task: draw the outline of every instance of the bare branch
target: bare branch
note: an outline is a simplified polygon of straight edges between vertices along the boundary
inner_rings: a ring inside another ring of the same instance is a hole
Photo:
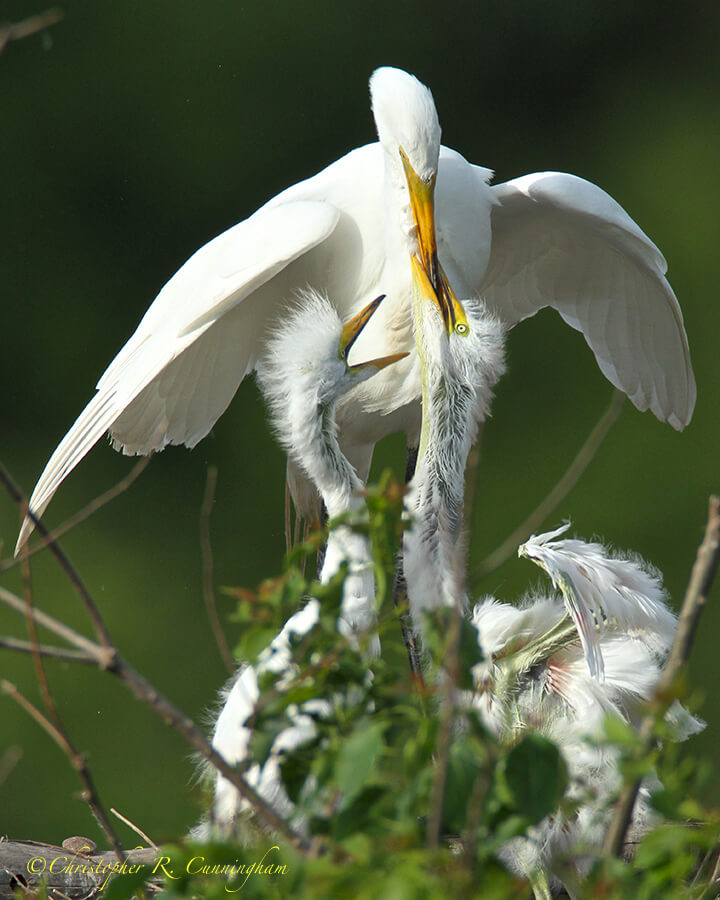
[[[118,677],[140,700],[148,705],[226,778],[252,807],[261,823],[283,835],[301,852],[306,854],[311,851],[311,844],[298,833],[245,781],[240,774],[219,755],[207,740],[201,729],[178,709],[120,657],[115,648],[93,643],[59,621],[33,607],[31,612],[36,621],[91,656],[98,667]],[[23,615],[26,608],[22,600],[0,586],[0,600]]]
[[[22,563],[23,591],[26,609],[26,621],[31,647],[36,676],[45,707],[56,727],[61,731],[61,726],[59,716],[50,692],[41,657],[38,647],[39,645],[35,620],[32,615],[33,603],[32,585],[29,560],[23,556]]]
[[[310,842],[292,828],[247,782],[211,745],[200,728],[154,688],[149,682],[117,654],[114,662],[108,670],[122,681],[138,698],[148,705],[171,727],[176,731],[229,781],[252,807],[261,823],[283,835],[299,851],[307,855],[311,850]]]
[[[208,467],[206,485],[200,515],[200,533],[203,579],[203,594],[208,617],[220,654],[229,674],[235,672],[235,663],[219,620],[213,586],[213,560],[209,526],[211,510],[214,501],[218,470],[216,466],[212,465]]]
[[[144,832],[136,825],[114,808],[112,806],[109,811],[114,815],[128,827],[142,838],[146,843],[149,846],[156,850],[158,849],[157,845],[150,839],[148,835]]]
[[[40,552],[88,518],[98,510],[126,491],[148,466],[152,459],[151,455],[142,458],[114,487],[101,494],[47,535],[27,549],[25,556],[30,557]],[[20,564],[21,559],[9,559],[0,562],[0,575]]]
[[[111,641],[103,620],[89,592],[72,563],[56,541],[49,541],[48,547],[59,563],[86,609],[99,642],[107,647],[111,647]],[[49,537],[49,531],[39,518],[34,515],[28,508],[27,500],[1,462],[0,465],[0,481],[23,514],[29,516],[40,533],[45,537]],[[24,547],[22,552],[27,552]]]
[[[112,852],[93,853],[93,841],[81,838],[69,840],[79,843],[79,847],[69,847],[67,839],[61,847],[30,841],[11,841],[0,839],[0,899],[15,900],[19,895],[32,898],[47,892],[47,897],[65,900],[93,900],[101,895],[110,877],[119,872],[138,871],[141,865],[154,866],[157,862],[157,852],[152,849],[140,849],[127,851],[124,867],[120,865]],[[149,877],[146,887],[157,892],[161,888],[164,875],[160,874]]]
[[[76,662],[97,665],[97,660],[92,656],[82,651],[69,649],[42,644],[36,644],[6,636],[0,638],[0,648],[17,652],[33,654],[35,647],[41,656],[69,662]]]
[[[644,718],[639,731],[641,745],[647,753],[653,747],[653,735],[656,722],[665,712],[672,700],[672,691],[674,683],[689,659],[698,623],[706,604],[708,594],[717,570],[720,553],[720,498],[711,495],[709,502],[709,512],[704,538],[698,550],[685,595],[672,648],[655,690],[656,707]],[[622,854],[626,833],[632,818],[634,805],[641,783],[640,779],[633,779],[624,789],[615,807],[615,812],[604,841],[603,852],[604,857],[618,856]]]
[[[0,25],[0,54],[10,41],[14,41],[22,39],[44,30],[62,20],[64,16],[63,11],[57,8],[51,8],[39,14],[24,19],[16,23]]]
[[[102,662],[97,652],[98,645],[86,638],[78,632],[51,616],[34,606],[30,613],[37,623],[51,631],[56,635],[78,649],[87,653],[95,663],[103,668],[107,667],[114,653],[113,648],[103,647]],[[22,615],[26,615],[27,609],[22,599],[6,589],[0,586],[0,600]]]
[[[20,705],[50,736],[67,756],[84,785],[83,798],[87,803],[121,863],[125,860],[125,851],[116,835],[101,803],[85,758],[82,754],[78,753],[60,726],[52,723],[8,681],[3,679],[0,683],[0,688]]]
[[[481,579],[496,569],[516,553],[518,545],[527,539],[558,506],[577,483],[597,452],[602,442],[618,418],[624,404],[625,396],[620,390],[615,390],[609,406],[595,425],[578,453],[558,482],[540,503],[503,543],[478,564],[471,576],[473,586]]]

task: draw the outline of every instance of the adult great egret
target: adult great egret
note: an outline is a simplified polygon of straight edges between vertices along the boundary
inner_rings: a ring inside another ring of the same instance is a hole
[[[196,445],[227,407],[241,381],[262,357],[269,329],[280,320],[296,289],[308,286],[330,296],[342,317],[355,312],[383,291],[388,298],[357,346],[365,358],[413,350],[410,256],[417,248],[434,288],[451,296],[447,280],[462,297],[479,296],[508,328],[546,306],[554,307],[568,324],[582,332],[605,376],[640,408],[680,429],[689,421],[695,403],[695,386],[680,309],[665,276],[666,264],[658,249],[615,201],[595,185],[571,175],[541,172],[491,187],[489,170],[469,164],[458,152],[440,146],[440,127],[431,92],[413,77],[397,69],[381,68],[371,78],[370,89],[379,142],[355,149],[313,177],[283,191],[250,217],[200,248],[165,285],[132,336],[99,380],[95,395],[50,458],[30,499],[30,511],[40,516],[65,477],[106,431],[116,447],[129,454],[146,454],[172,444]],[[401,428],[414,447],[419,429],[420,378],[415,354],[348,394],[337,413],[342,448],[364,479],[376,440]],[[302,513],[311,505],[306,478],[291,477],[291,489]],[[18,540],[18,550],[32,531],[32,521],[26,518]]]
[[[382,303],[380,296],[343,326],[335,309],[326,298],[308,291],[269,341],[267,355],[258,371],[259,382],[268,405],[276,434],[291,458],[314,483],[331,518],[364,509],[360,480],[338,446],[335,427],[336,404],[343,394],[406,356],[401,353],[350,366],[347,354]],[[314,598],[292,616],[267,648],[261,653],[256,664],[243,667],[226,696],[214,729],[213,746],[231,764],[248,763],[251,727],[248,723],[259,697],[258,675],[274,672],[280,687],[298,673],[290,643],[307,635],[318,622],[321,604]],[[377,656],[380,650],[377,634],[369,634],[376,622],[373,565],[367,537],[342,523],[330,530],[320,577],[321,582],[326,583],[347,563],[338,628],[345,636],[362,641],[365,634],[368,655]],[[294,808],[283,787],[280,766],[282,755],[312,739],[316,733],[313,716],[328,714],[328,700],[311,699],[289,715],[291,724],[277,735],[265,764],[251,764],[244,776],[281,815],[290,815]],[[232,826],[244,805],[235,787],[217,773],[211,822],[224,830]],[[208,827],[200,826],[196,833],[207,836]]]

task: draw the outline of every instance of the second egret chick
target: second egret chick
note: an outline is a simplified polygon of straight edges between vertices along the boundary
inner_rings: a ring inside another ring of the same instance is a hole
[[[278,438],[295,464],[302,468],[315,485],[331,518],[364,509],[360,479],[338,446],[334,413],[339,399],[348,390],[408,354],[400,353],[350,366],[347,355],[384,297],[378,297],[343,326],[335,308],[321,295],[308,291],[269,341],[267,354],[258,367],[258,376]],[[248,723],[259,697],[258,677],[266,672],[277,673],[279,688],[297,672],[290,641],[308,634],[318,621],[321,604],[314,598],[291,617],[271,644],[261,653],[256,666],[246,665],[239,673],[228,693],[214,729],[213,746],[231,764],[247,763],[252,729]],[[347,564],[338,629],[346,636],[362,642],[365,634],[368,654],[376,656],[380,649],[377,635],[369,634],[375,623],[375,593],[372,561],[368,540],[345,523],[330,530],[320,580],[325,583]],[[328,714],[328,700],[319,697],[287,712],[292,723],[278,735],[263,766],[251,763],[244,776],[281,815],[291,814],[293,806],[284,789],[280,769],[282,754],[311,740],[316,734],[313,716]],[[235,788],[224,777],[217,775],[212,815],[213,824],[223,829],[230,828],[244,805]]]
[[[652,696],[673,640],[677,620],[665,603],[666,594],[659,575],[639,560],[614,556],[599,544],[574,540],[553,541],[565,528],[530,539],[519,551],[543,566],[562,591],[564,603],[559,597],[535,599],[520,609],[489,599],[476,606],[472,616],[487,660],[473,669],[478,690],[472,702],[497,736],[511,739],[525,729],[538,731],[558,744],[568,771],[569,783],[565,798],[575,805],[571,814],[557,812],[504,846],[501,856],[510,867],[542,885],[545,873],[555,873],[568,890],[579,884],[600,849],[612,814],[611,803],[622,782],[618,764],[619,751],[603,741],[605,718],[614,717],[637,726]],[[649,792],[659,783],[646,780],[636,803],[629,837],[639,837],[657,818],[648,805]],[[683,740],[704,727],[676,701],[665,717],[676,740]],[[591,638],[598,658],[602,661],[602,680],[593,668],[580,630],[596,615],[599,623]],[[573,627],[567,614],[568,597],[572,598]]]
[[[569,528],[567,524],[551,532],[529,538],[518,550],[518,555],[530,559],[546,571],[555,587],[560,589],[583,646],[590,674],[602,681],[604,668],[599,636],[608,625],[614,625],[630,635],[641,635],[660,643],[658,653],[669,647],[675,630],[676,619],[664,603],[665,594],[659,577],[644,564],[612,555],[601,545],[574,539],[554,540]]]

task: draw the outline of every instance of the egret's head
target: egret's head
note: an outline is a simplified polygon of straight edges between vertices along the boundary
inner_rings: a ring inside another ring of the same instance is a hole
[[[402,70],[385,67],[376,70],[370,78],[371,102],[379,139],[387,155],[389,166],[399,190],[403,191],[406,183],[409,196],[409,204],[421,259],[433,284],[437,285],[437,254],[434,217],[434,194],[438,165],[441,130],[431,92],[415,78]]]
[[[308,418],[329,407],[347,391],[392,363],[408,355],[401,353],[374,359],[354,365],[348,363],[346,356],[384,298],[379,297],[343,325],[334,307],[327,298],[313,291],[301,293],[298,305],[286,313],[268,341],[264,356],[257,364],[258,380],[271,408],[277,429],[282,433],[290,417]]]
[[[416,314],[420,316],[426,315],[427,304],[437,309],[441,316],[445,332],[448,337],[455,335],[465,339],[470,333],[470,326],[464,309],[453,293],[443,273],[439,271],[440,286],[437,290],[432,283],[425,266],[417,256],[412,256],[411,262]]]
[[[417,252],[441,312],[448,333],[467,334],[468,326],[462,307],[451,288],[439,262],[435,224],[434,196],[438,165],[441,131],[434,102],[430,91],[415,78],[402,70],[386,67],[375,71],[370,80],[372,106],[380,142],[391,160],[391,164],[407,186],[410,207],[417,244]]]
[[[373,113],[380,143],[393,160],[397,160],[401,147],[416,175],[427,184],[434,180],[438,165],[441,130],[431,91],[413,76],[397,68],[383,67],[375,70],[370,79],[370,93]]]
[[[353,365],[347,364],[347,357],[353,345],[386,295],[380,295],[357,314],[347,321],[342,329],[338,349],[338,357],[345,365],[349,376],[357,383],[358,380],[365,380],[386,367],[408,356],[408,352],[399,352]]]
[[[480,299],[469,299],[460,304],[451,292],[435,291],[420,260],[414,256],[411,261],[413,280],[415,334],[421,365],[424,391],[444,383],[439,395],[448,402],[453,394],[463,395],[464,408],[461,432],[472,433],[476,423],[488,415],[494,386],[505,371],[504,352],[504,325],[485,306]],[[425,408],[423,408],[423,423],[425,423]]]

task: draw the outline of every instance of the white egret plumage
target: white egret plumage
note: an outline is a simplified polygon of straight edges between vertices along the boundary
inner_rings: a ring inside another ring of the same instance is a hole
[[[472,668],[475,691],[460,699],[460,706],[474,706],[487,726],[503,741],[514,741],[523,731],[537,731],[557,743],[569,772],[568,804],[500,849],[500,855],[512,870],[529,878],[537,898],[548,898],[547,875],[557,875],[569,890],[581,880],[601,846],[612,812],[612,799],[622,783],[618,749],[603,743],[604,721],[609,716],[637,725],[657,684],[674,635],[677,620],[665,603],[667,597],[658,574],[638,560],[611,554],[601,545],[574,539],[557,540],[567,527],[530,538],[518,551],[543,567],[562,596],[536,599],[519,608],[489,598],[476,606],[471,616],[485,660]],[[438,297],[418,259],[413,257],[414,315],[422,382],[422,424],[416,470],[405,502],[412,521],[404,539],[404,561],[410,610],[421,634],[423,612],[444,605],[464,608],[467,600],[463,578],[462,516],[465,462],[479,423],[488,413],[493,386],[504,370],[502,327],[480,301],[464,301],[457,311],[461,332],[451,325],[442,294]],[[635,838],[655,820],[647,800],[653,779],[646,779],[634,810],[631,834]],[[675,702],[668,715],[678,740],[702,729],[702,724]]]
[[[576,888],[600,851],[613,810],[612,803],[622,783],[618,748],[604,740],[604,724],[608,716],[638,726],[647,701],[651,701],[674,636],[677,620],[665,602],[667,596],[659,574],[635,557],[624,558],[599,545],[575,539],[553,542],[553,533],[533,539],[545,549],[547,571],[558,567],[563,573],[562,596],[532,598],[517,608],[488,597],[476,606],[471,617],[487,660],[473,668],[477,690],[470,700],[490,729],[503,740],[514,740],[522,731],[535,730],[555,741],[561,752],[570,778],[566,798],[573,802],[504,846],[500,855],[512,869],[531,878],[554,873],[570,891]],[[604,678],[600,681],[590,668],[584,646],[576,634],[581,630],[562,628],[569,592],[587,617],[600,606],[603,610],[595,640],[603,665]],[[648,805],[649,793],[660,786],[656,778],[645,778],[634,811],[628,840],[636,839],[659,818]],[[674,740],[683,740],[705,727],[675,700],[666,717]],[[540,890],[535,896],[550,896]]]
[[[518,555],[530,559],[546,571],[555,587],[561,591],[582,643],[589,671],[595,678],[603,680],[604,666],[599,637],[607,627],[620,628],[632,634],[637,628],[648,629],[668,643],[674,631],[675,620],[664,602],[664,593],[658,577],[632,561],[611,555],[599,544],[568,538],[557,540],[570,526],[566,525],[549,533],[531,536],[518,550]]]
[[[225,410],[242,380],[262,356],[267,336],[296,290],[308,286],[328,294],[343,317],[361,308],[383,291],[389,297],[361,340],[358,352],[367,357],[412,350],[410,255],[419,243],[422,262],[439,293],[448,281],[463,298],[479,296],[508,328],[546,306],[554,307],[568,324],[582,332],[605,376],[640,408],[681,429],[690,420],[695,400],[695,386],[680,309],[665,276],[666,264],[658,249],[613,199],[593,184],[568,174],[538,173],[491,187],[489,170],[469,164],[458,152],[440,146],[440,126],[430,91],[406,72],[382,67],[371,77],[371,97],[380,142],[353,150],[315,176],[282,192],[250,217],[200,248],[165,285],[134,333],[98,382],[97,392],[52,455],[31,497],[30,510],[40,516],[66,476],[106,431],[124,453],[145,454],[172,444],[196,445]],[[376,440],[393,430],[404,429],[413,445],[419,428],[420,378],[415,355],[347,395],[336,416],[343,449],[364,479]],[[17,544],[21,546],[33,528],[27,518]],[[304,494],[296,482],[295,496]]]
[[[464,609],[466,603],[462,525],[466,462],[480,423],[488,414],[494,386],[504,371],[504,328],[479,300],[467,300],[455,310],[456,324],[450,325],[450,310],[443,297],[436,293],[417,257],[412,257],[415,330],[421,369],[422,397],[421,429],[416,468],[405,501],[411,522],[404,536],[403,561],[410,611],[416,631],[423,631],[422,613],[441,606],[457,606]]]
[[[258,367],[258,378],[270,410],[273,425],[279,439],[293,461],[305,472],[321,495],[330,519],[348,513],[360,513],[364,506],[360,480],[340,449],[336,438],[335,413],[338,400],[346,392],[405,356],[400,353],[350,366],[346,356],[384,299],[380,296],[344,325],[328,299],[307,291],[269,341],[266,355]],[[252,729],[248,722],[260,697],[258,679],[263,673],[274,672],[280,687],[298,672],[290,644],[307,635],[318,622],[320,603],[314,597],[290,619],[253,666],[248,664],[239,672],[227,694],[214,730],[213,746],[231,764],[248,763]],[[375,592],[372,560],[367,537],[344,523],[330,530],[320,578],[325,584],[347,564],[338,628],[374,656],[380,651],[378,635],[370,633],[375,623]],[[318,697],[290,713],[291,723],[277,736],[265,764],[251,764],[244,776],[281,815],[291,815],[292,805],[283,787],[280,771],[281,755],[311,740],[315,734],[314,716],[328,713],[328,701]],[[232,825],[244,804],[233,785],[218,773],[216,777],[212,821],[223,830]]]

